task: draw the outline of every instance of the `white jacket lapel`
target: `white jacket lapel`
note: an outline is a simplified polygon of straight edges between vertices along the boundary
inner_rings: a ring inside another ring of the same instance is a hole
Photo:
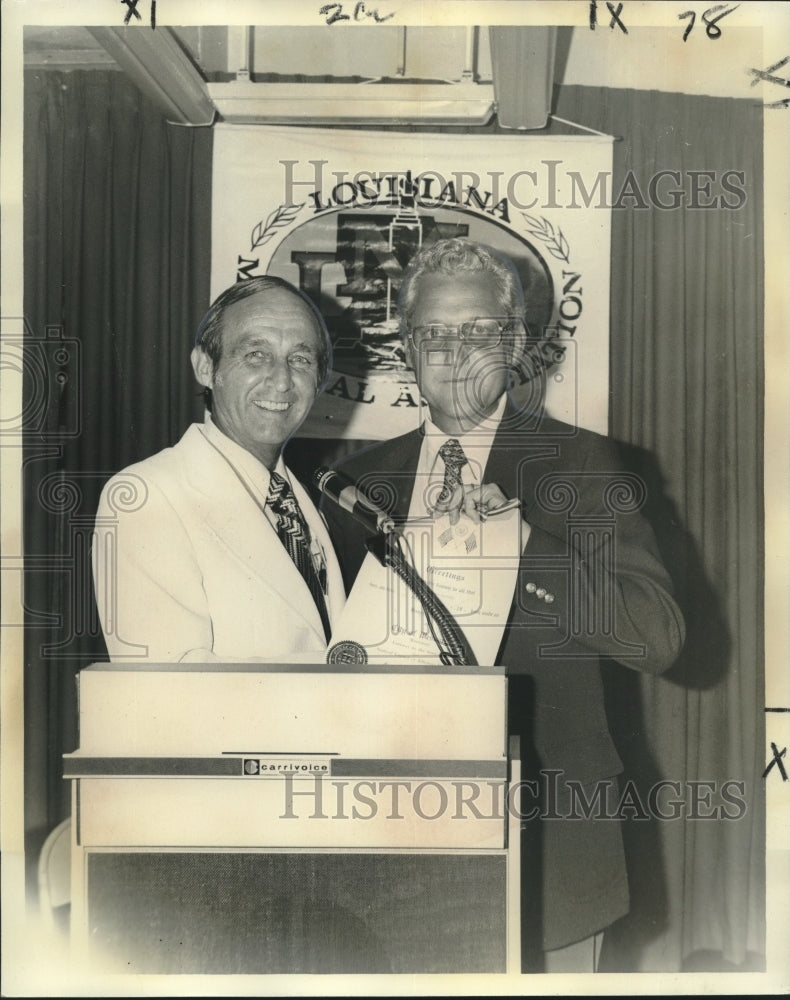
[[[252,574],[256,575],[264,588],[285,601],[294,616],[302,618],[316,633],[321,642],[325,641],[320,616],[306,583],[281,542],[275,529],[226,458],[205,439],[198,426],[193,425],[194,434],[186,434],[180,443],[184,446],[187,472],[192,488],[204,498],[201,503],[206,524],[219,540]]]

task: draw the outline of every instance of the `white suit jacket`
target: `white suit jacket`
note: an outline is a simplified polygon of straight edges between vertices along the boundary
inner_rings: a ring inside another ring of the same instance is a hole
[[[118,473],[105,485],[98,509],[92,555],[96,598],[110,659],[148,662],[275,661],[324,662],[326,642],[320,616],[307,585],[285,549],[274,528],[223,455],[206,438],[195,423],[176,445]],[[346,598],[340,571],[325,525],[302,486],[292,477],[293,490],[317,541],[323,549],[327,571],[327,608],[331,622],[336,622]]]

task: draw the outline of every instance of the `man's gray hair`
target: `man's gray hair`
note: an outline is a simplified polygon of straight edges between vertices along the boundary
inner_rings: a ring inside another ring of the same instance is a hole
[[[438,274],[453,276],[471,273],[490,274],[494,280],[501,305],[501,315],[524,318],[524,294],[520,279],[513,265],[507,258],[488,246],[465,238],[449,238],[424,246],[412,259],[400,289],[398,307],[402,335],[405,339],[408,334],[421,279],[427,274]]]

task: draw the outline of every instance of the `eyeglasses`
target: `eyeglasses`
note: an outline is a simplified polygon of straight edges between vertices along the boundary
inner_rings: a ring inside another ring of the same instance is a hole
[[[505,335],[524,328],[523,321],[513,317],[480,317],[455,325],[437,324],[414,326],[410,331],[409,336],[415,346],[419,342],[429,342],[433,347],[460,341],[476,347],[496,347],[501,343]]]

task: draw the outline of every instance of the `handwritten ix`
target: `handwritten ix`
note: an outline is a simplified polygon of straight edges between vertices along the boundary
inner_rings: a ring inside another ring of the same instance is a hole
[[[706,9],[701,15],[705,28],[706,35],[710,40],[715,40],[721,37],[722,32],[718,22],[738,8],[740,4],[729,7],[725,4],[719,4]],[[610,15],[609,26],[611,30],[618,28],[625,34],[629,33],[622,14],[625,4],[620,1],[616,6],[610,0],[606,0],[606,7]],[[680,20],[689,19],[689,23],[683,32],[682,41],[686,41],[695,25],[697,14],[695,10],[688,10],[677,15]],[[589,7],[589,26],[591,30],[595,30],[598,24],[598,0],[591,0]]]

